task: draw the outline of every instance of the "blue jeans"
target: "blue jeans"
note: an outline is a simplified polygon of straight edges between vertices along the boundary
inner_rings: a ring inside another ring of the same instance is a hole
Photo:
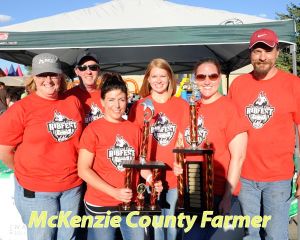
[[[201,228],[200,226],[200,222],[196,222],[198,223],[195,223],[190,231],[184,234],[184,240],[218,240],[222,239],[227,240],[227,239],[234,240],[241,240],[243,237],[243,228],[239,228],[237,227],[233,229],[231,228],[214,228],[208,224],[205,228]],[[241,211],[240,204],[237,197],[233,196],[231,202],[231,206],[230,213],[227,215],[234,216],[239,216],[241,215]],[[215,215],[219,215],[218,211],[218,207],[223,197],[219,196],[214,196],[214,213]],[[202,218],[199,216],[197,221],[201,221]]]
[[[87,240],[114,240],[115,238],[116,232],[116,228],[109,225],[108,227],[102,227],[88,228],[87,236]],[[128,216],[121,216],[122,219],[120,223],[120,230],[122,235],[122,239],[125,240],[143,240],[144,238],[144,228],[139,227],[133,228],[129,226],[126,222],[126,217]],[[140,218],[139,216],[135,216],[131,218],[131,222],[135,224],[136,222],[137,224]],[[109,216],[114,216],[114,213]],[[87,215],[91,215],[88,213],[87,211]],[[104,215],[106,214],[105,212]]]
[[[178,188],[173,188],[175,189],[171,189],[162,192],[160,198],[158,202],[160,206],[162,209],[162,215],[165,216],[172,216],[175,214],[175,210],[178,196],[177,189]],[[177,235],[177,229],[172,227],[167,227],[169,228],[154,228],[154,234],[155,240],[175,240]]]
[[[82,187],[80,186],[61,192],[35,192],[35,197],[25,197],[23,187],[19,183],[15,178],[15,204],[21,216],[23,222],[27,227],[27,239],[34,240],[75,240],[75,229],[70,227],[64,227],[64,223],[61,227],[57,228],[48,226],[47,222],[45,227],[28,227],[29,222],[32,211],[37,211],[39,217],[42,211],[47,213],[47,220],[52,216],[59,215],[59,211],[72,211],[71,215],[68,218],[69,221],[73,216],[78,214],[79,207],[81,199],[81,193]]]
[[[277,181],[271,182],[258,182],[245,179],[241,177],[242,187],[239,197],[241,203],[243,214],[251,217],[256,216],[264,215],[273,217],[267,224],[265,231],[266,236],[262,239],[271,240],[287,240],[288,238],[289,211],[291,196],[291,184],[292,180]],[[250,226],[247,233],[245,239],[250,239],[252,240],[261,239],[260,234],[260,228],[254,228]]]

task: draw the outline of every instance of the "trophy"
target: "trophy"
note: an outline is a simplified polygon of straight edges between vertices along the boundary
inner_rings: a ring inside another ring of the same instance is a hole
[[[144,198],[144,193],[146,190],[146,185],[144,183],[140,183],[137,187],[137,194],[136,205],[136,209],[139,210],[139,211],[144,209],[144,202],[145,196]]]
[[[154,107],[152,101],[149,99],[147,99],[142,103],[144,112],[144,124],[142,130],[142,136],[140,152],[139,158],[138,160],[124,161],[123,166],[125,169],[125,187],[132,188],[132,174],[134,168],[139,170],[144,169],[150,169],[152,172],[152,181],[150,199],[150,205],[145,207],[144,197],[144,193],[146,189],[145,184],[141,183],[138,184],[137,191],[136,205],[132,208],[130,203],[122,203],[122,211],[126,211],[134,209],[141,211],[146,211],[147,213],[151,212],[158,211],[157,202],[158,195],[154,187],[155,182],[159,181],[160,177],[160,171],[158,170],[165,168],[165,164],[163,162],[155,161],[147,161],[148,152],[149,126],[150,122],[154,115]]]
[[[213,157],[212,159],[213,151],[209,143],[204,144],[202,148],[198,147],[199,144],[198,139],[198,135],[197,116],[195,92],[193,86],[190,87],[193,91],[189,99],[189,113],[190,117],[189,126],[190,148],[184,148],[184,143],[182,134],[180,134],[176,144],[176,148],[172,150],[176,155],[176,162],[183,168],[183,174],[180,174],[177,178],[178,197],[177,206],[177,211],[183,211],[195,214],[199,214],[203,211],[208,210],[213,210],[213,178],[214,174],[213,169]],[[197,161],[189,161],[184,164],[184,159],[186,155],[203,155],[204,159],[203,162]]]
[[[144,123],[142,133],[142,140],[140,154],[139,159],[141,164],[145,164],[148,152],[148,148],[149,130],[149,124],[154,115],[154,107],[152,102],[150,99],[146,99],[142,104],[144,106],[143,111],[144,109]]]

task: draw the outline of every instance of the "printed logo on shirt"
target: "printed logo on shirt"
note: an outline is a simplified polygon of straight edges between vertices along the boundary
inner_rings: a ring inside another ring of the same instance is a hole
[[[133,147],[128,144],[128,143],[122,136],[118,135],[117,134],[115,144],[111,148],[107,150],[107,155],[109,160],[110,159],[113,165],[120,171],[124,171],[123,165],[122,163],[123,161],[127,161],[134,160],[135,156],[135,151]]]
[[[162,146],[165,146],[169,144],[174,136],[176,131],[176,124],[172,123],[167,116],[163,113],[159,113],[159,115],[156,121],[150,128],[150,132],[153,136],[156,141]]]
[[[77,122],[68,118],[60,113],[60,112],[55,111],[53,121],[47,123],[47,126],[48,130],[52,135],[54,139],[58,142],[62,142],[66,141],[72,137],[76,131],[77,129]]]
[[[255,100],[253,104],[248,105],[246,108],[246,114],[251,123],[253,127],[253,128],[258,129],[262,128],[269,120],[273,115],[275,108],[271,106],[267,97],[265,93],[264,92],[260,92],[257,99]]]
[[[203,142],[206,137],[208,133],[208,131],[204,126],[204,118],[203,116],[199,116],[197,120],[197,146],[199,145]],[[190,127],[188,127],[185,129],[184,136],[185,138],[187,143],[190,145],[191,145],[190,132]]]
[[[104,115],[100,108],[99,108],[97,104],[93,103],[92,102],[90,111],[87,115],[86,113],[85,119],[85,123],[86,125],[93,121],[94,121],[103,117]]]

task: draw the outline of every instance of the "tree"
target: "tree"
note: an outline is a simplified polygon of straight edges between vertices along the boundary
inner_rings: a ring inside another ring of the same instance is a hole
[[[296,38],[297,50],[296,54],[297,62],[297,75],[300,76],[300,25],[300,5],[297,5],[293,3],[291,3],[287,5],[287,9],[288,13],[287,14],[281,13],[276,13],[276,16],[277,14],[279,20],[289,19],[293,19],[296,23],[296,30],[297,34]],[[291,72],[293,71],[292,66],[292,59],[289,48],[284,48],[286,49],[282,49],[280,56],[277,62],[277,64],[278,68]]]

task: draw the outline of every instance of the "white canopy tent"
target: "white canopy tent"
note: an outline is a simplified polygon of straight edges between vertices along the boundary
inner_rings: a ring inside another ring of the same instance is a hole
[[[83,9],[0,28],[0,58],[30,66],[33,55],[43,52],[50,52],[58,55],[63,63],[64,69],[68,75],[72,75],[76,57],[80,52],[88,50],[92,51],[99,55],[102,70],[116,71],[122,74],[143,74],[146,65],[153,58],[162,57],[169,61],[175,73],[186,73],[191,71],[194,65],[202,57],[215,57],[221,62],[224,73],[228,74],[232,71],[248,64],[248,44],[251,33],[259,28],[267,27],[277,31],[282,46],[295,46],[295,26],[293,21],[276,21],[243,14],[211,9],[181,5],[161,0],[113,0],[94,7]]]
[[[37,19],[22,23],[0,28],[0,31],[11,31],[22,32],[45,31],[74,30],[126,29],[131,28],[146,28],[178,26],[203,26],[212,25],[239,24],[245,24],[266,22],[272,20],[255,16],[226,11],[178,4],[162,0],[113,0],[108,2],[91,7],[47,17]]]

